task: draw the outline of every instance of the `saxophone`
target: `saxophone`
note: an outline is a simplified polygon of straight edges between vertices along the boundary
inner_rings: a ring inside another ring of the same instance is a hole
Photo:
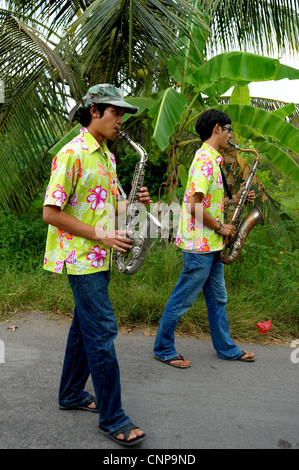
[[[140,268],[145,258],[147,249],[151,238],[155,236],[158,228],[163,228],[162,224],[151,214],[145,210],[146,216],[142,222],[139,221],[138,195],[143,184],[145,173],[145,167],[147,159],[147,154],[144,148],[132,141],[129,136],[118,129],[118,135],[129,143],[137,152],[140,156],[140,160],[135,167],[132,186],[128,199],[126,218],[121,227],[121,229],[132,231],[133,235],[129,236],[133,241],[132,248],[123,252],[117,252],[115,258],[117,270],[122,273],[127,274],[135,274]]]
[[[264,218],[261,211],[258,206],[255,206],[253,210],[242,221],[241,216],[246,204],[247,197],[257,170],[257,167],[260,161],[260,156],[257,150],[251,149],[243,149],[233,143],[229,142],[232,147],[243,152],[252,152],[256,157],[245,183],[238,202],[231,218],[230,224],[236,226],[236,233],[232,241],[227,244],[225,243],[220,255],[221,262],[225,264],[233,264],[238,258],[249,233],[254,226],[258,224],[264,225]]]

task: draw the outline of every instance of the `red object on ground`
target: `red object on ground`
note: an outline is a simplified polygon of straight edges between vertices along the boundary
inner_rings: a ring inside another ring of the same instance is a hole
[[[267,320],[269,321],[265,321],[258,323],[256,323],[256,325],[259,329],[260,327],[260,333],[264,333],[269,330],[270,330],[271,326],[271,320]]]

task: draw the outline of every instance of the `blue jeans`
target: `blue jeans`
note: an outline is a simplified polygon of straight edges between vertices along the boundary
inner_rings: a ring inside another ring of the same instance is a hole
[[[66,407],[81,405],[87,402],[89,398],[89,393],[84,388],[90,373],[92,380],[99,412],[100,426],[104,431],[113,432],[131,421],[122,410],[121,399],[121,392],[119,368],[114,346],[114,340],[117,335],[117,325],[113,309],[108,294],[108,286],[110,278],[110,271],[101,271],[96,273],[81,275],[68,275],[75,302],[75,307],[73,319],[69,332],[59,392],[59,405]]]
[[[216,350],[219,357],[225,359],[236,359],[241,356],[242,352],[234,343],[230,337],[229,328],[226,312],[227,295],[224,278],[224,267],[219,258],[219,252],[204,254],[196,254],[183,251],[183,266],[182,271],[175,287],[166,305],[160,322],[154,346],[154,354],[164,360],[168,360],[174,357],[178,354],[175,348],[175,340],[174,335],[175,329],[180,318],[184,313],[190,309],[202,288],[207,308],[210,331],[213,345]]]

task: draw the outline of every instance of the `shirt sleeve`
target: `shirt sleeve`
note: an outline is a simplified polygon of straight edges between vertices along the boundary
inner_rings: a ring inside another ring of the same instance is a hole
[[[68,201],[71,199],[74,193],[78,179],[79,173],[81,169],[80,159],[77,154],[69,152],[62,152],[53,158],[51,168],[51,172],[49,184],[45,196],[44,205],[51,205],[59,207],[63,210]]]

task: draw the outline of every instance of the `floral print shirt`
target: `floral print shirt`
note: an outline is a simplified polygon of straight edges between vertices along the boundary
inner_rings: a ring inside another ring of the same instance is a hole
[[[214,218],[223,223],[224,219],[224,193],[221,172],[221,166],[223,159],[219,153],[212,147],[206,143],[203,143],[202,147],[197,151],[189,170],[188,179],[183,201],[178,228],[176,243],[178,247],[184,250],[200,253],[207,253],[216,251],[220,251],[223,247],[223,236],[215,233],[214,230],[204,225],[187,211],[186,206],[188,197],[200,192],[204,194],[203,205],[204,209]]]
[[[105,144],[100,145],[89,132],[86,128],[82,128],[79,135],[61,149],[57,156],[52,161],[50,180],[45,196],[44,205],[58,206],[69,215],[91,226],[106,230],[113,229],[116,202],[119,196],[118,189],[115,181],[116,177],[116,166],[114,157]],[[44,269],[55,272],[61,273],[65,263],[68,274],[87,274],[110,269],[110,248],[97,242],[67,233],[49,224],[44,261]]]

